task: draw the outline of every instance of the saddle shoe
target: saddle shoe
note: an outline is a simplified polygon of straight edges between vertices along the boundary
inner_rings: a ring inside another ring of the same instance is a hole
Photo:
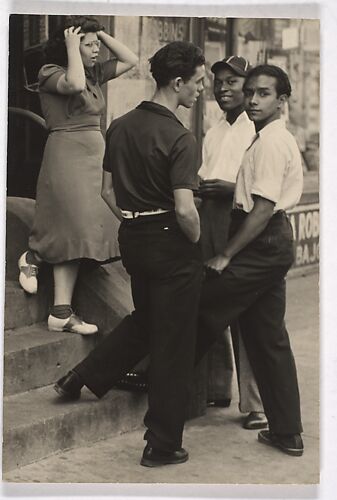
[[[20,257],[18,261],[18,265],[20,273],[19,274],[19,282],[24,291],[30,294],[36,294],[38,289],[38,282],[37,277],[39,269],[37,265],[27,263],[27,257],[28,251],[25,251]]]

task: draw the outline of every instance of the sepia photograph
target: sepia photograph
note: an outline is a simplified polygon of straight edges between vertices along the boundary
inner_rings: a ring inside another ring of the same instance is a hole
[[[319,323],[320,19],[255,17],[124,16],[110,14],[11,14],[9,18],[8,123],[2,126],[7,135],[7,164],[3,378],[3,481],[9,483],[92,483],[223,485],[317,485],[320,481],[320,340]]]

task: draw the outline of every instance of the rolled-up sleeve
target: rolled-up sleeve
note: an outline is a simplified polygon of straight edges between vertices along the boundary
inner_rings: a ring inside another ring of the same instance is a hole
[[[281,195],[284,178],[288,167],[288,161],[286,152],[283,144],[277,141],[262,141],[261,140],[254,153],[254,162],[253,181],[251,190],[251,194],[260,196],[273,202],[276,204],[279,200]]]

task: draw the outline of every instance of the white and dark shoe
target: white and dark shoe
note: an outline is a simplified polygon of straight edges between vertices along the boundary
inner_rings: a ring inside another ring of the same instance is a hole
[[[87,323],[85,322],[76,315],[73,312],[68,318],[62,319],[56,317],[50,314],[48,318],[48,329],[51,331],[56,331],[60,332],[65,331],[78,334],[85,335],[91,335],[97,333],[98,329],[96,325]]]
[[[38,284],[37,277],[39,269],[37,265],[29,264],[26,259],[28,251],[25,251],[21,256],[18,261],[18,266],[20,271],[19,278],[19,282],[21,286],[27,293],[32,294],[36,294],[38,289]]]

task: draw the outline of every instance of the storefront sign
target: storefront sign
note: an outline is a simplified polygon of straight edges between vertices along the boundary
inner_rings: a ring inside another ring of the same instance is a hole
[[[167,17],[161,17],[159,18],[154,18],[156,21],[158,32],[158,40],[161,42],[168,43],[174,41],[181,41],[189,39],[189,18]]]
[[[319,203],[307,205],[300,205],[296,207],[288,213],[294,234],[294,241],[295,261],[293,267],[296,268],[318,264],[319,260]]]

